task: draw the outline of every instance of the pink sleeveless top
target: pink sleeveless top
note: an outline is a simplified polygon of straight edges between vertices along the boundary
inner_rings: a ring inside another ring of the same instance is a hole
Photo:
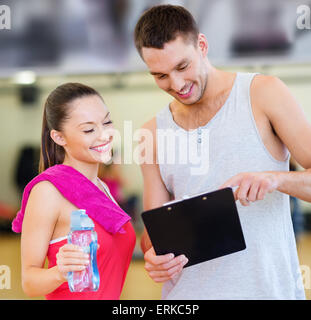
[[[123,287],[125,279],[132,256],[135,245],[136,237],[131,222],[127,222],[123,227],[125,232],[113,234],[109,233],[100,225],[94,220],[93,220],[97,234],[100,247],[97,251],[97,261],[100,278],[100,285],[98,291],[94,292],[82,292],[72,293],[69,289],[68,282],[65,282],[54,291],[46,296],[46,299],[51,300],[116,300],[120,298],[121,291]],[[50,244],[47,255],[48,261],[49,261],[48,268],[54,267],[56,264],[56,255],[61,247],[67,243],[67,239]]]
[[[98,291],[94,292],[73,293],[69,291],[68,282],[65,282],[54,291],[46,296],[47,299],[64,300],[78,299],[83,300],[119,299],[126,275],[132,256],[136,240],[134,229],[129,221],[130,217],[110,198],[100,189],[77,170],[67,165],[56,165],[47,169],[30,181],[25,188],[23,195],[21,208],[12,224],[12,230],[18,233],[22,231],[22,225],[26,207],[29,196],[32,189],[38,182],[47,180],[53,184],[66,199],[80,209],[85,209],[88,215],[93,221],[97,235],[100,247],[97,252],[97,263],[100,276],[100,285]],[[56,255],[61,247],[67,243],[67,239],[60,241],[55,240],[49,245],[47,256],[49,262],[48,267],[50,268],[56,266]],[[110,190],[106,190],[109,195]]]

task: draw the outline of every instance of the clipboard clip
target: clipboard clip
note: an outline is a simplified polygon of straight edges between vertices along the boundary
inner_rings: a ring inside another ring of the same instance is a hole
[[[163,206],[165,206],[175,203],[180,202],[182,201],[190,198],[190,196],[186,195],[184,195],[181,199],[175,200],[170,201],[163,204]]]
[[[180,202],[187,199],[195,197],[206,194],[207,192],[208,191],[204,191],[204,192],[196,194],[190,195],[191,196],[187,195],[184,195],[181,199],[175,200],[168,202],[165,203],[161,206],[164,206],[179,202]],[[201,199],[203,200],[206,200],[207,198],[205,196]],[[231,187],[227,187],[229,188],[233,191]]]

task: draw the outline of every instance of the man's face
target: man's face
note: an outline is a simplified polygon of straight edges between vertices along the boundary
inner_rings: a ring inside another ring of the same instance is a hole
[[[177,100],[186,105],[191,105],[196,103],[201,100],[205,90],[207,82],[207,72],[203,61],[207,51],[207,43],[202,44],[202,40],[206,42],[205,37],[199,36],[198,46],[195,46],[191,41],[186,41],[180,36],[176,38],[176,39],[165,44],[163,49],[151,48],[142,47],[142,55],[145,62],[159,87],[171,95]]]

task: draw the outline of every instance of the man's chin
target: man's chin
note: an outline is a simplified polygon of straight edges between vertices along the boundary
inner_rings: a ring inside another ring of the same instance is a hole
[[[183,99],[179,97],[174,96],[175,99],[179,102],[185,105],[191,106],[192,105],[196,104],[200,99],[201,98],[197,99],[193,98]]]

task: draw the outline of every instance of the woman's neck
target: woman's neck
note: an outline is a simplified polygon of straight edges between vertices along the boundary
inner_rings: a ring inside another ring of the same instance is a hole
[[[91,164],[93,163],[87,163],[65,157],[63,164],[64,165],[70,166],[72,167],[88,178],[89,180],[95,184],[97,184],[97,181],[99,164],[97,163]]]

